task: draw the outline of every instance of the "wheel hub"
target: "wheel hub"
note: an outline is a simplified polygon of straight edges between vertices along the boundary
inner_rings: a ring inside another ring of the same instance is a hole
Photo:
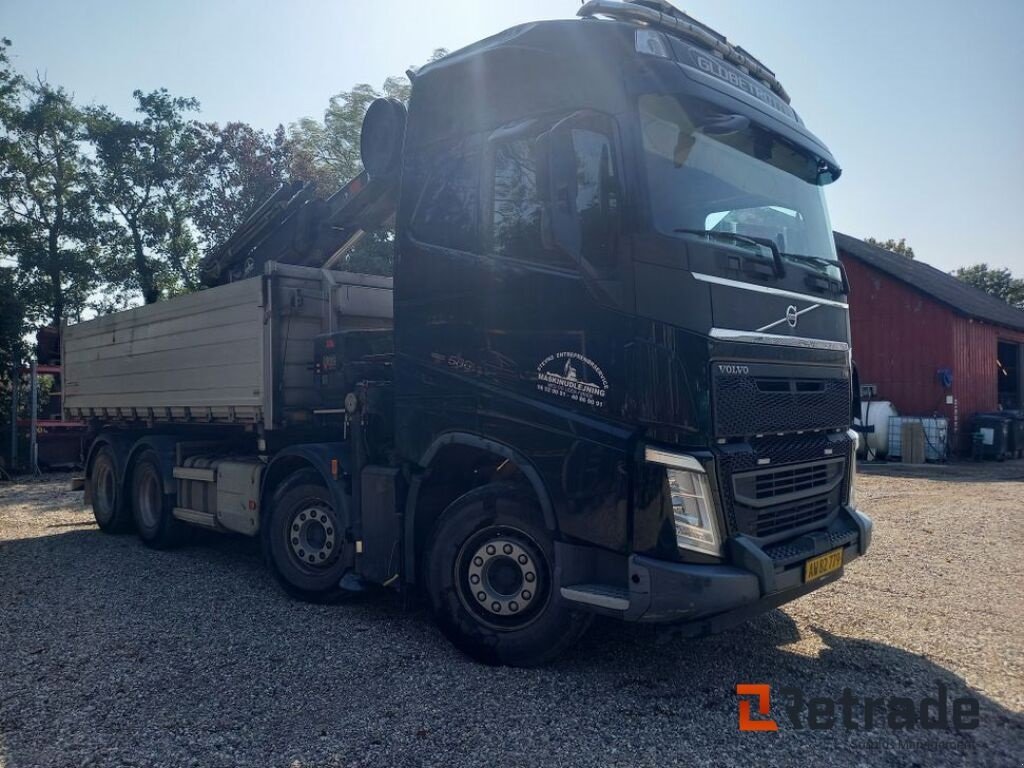
[[[317,505],[299,508],[293,516],[288,528],[289,545],[294,556],[305,565],[317,567],[329,565],[337,555],[337,531],[332,512],[328,507]]]
[[[479,608],[494,616],[514,616],[525,611],[535,599],[537,591],[538,568],[532,553],[514,539],[499,536],[488,540],[476,549],[470,558],[466,575],[468,593]]]

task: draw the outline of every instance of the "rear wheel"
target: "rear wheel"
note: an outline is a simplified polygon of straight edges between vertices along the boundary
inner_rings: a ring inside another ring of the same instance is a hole
[[[351,594],[338,585],[351,564],[344,548],[346,522],[334,505],[330,493],[315,470],[305,470],[297,473],[279,487],[273,496],[270,510],[262,528],[264,553],[272,565],[278,581],[291,596],[307,602],[320,603],[336,602]]]
[[[137,533],[146,545],[156,549],[165,549],[181,544],[185,533],[185,524],[173,516],[173,496],[166,494],[158,454],[150,449],[142,452],[134,464],[132,471],[132,509]]]
[[[90,471],[90,484],[93,510],[96,521],[101,530],[108,533],[123,533],[131,528],[131,516],[129,506],[123,498],[121,477],[113,448],[107,444],[99,448],[93,459]]]
[[[451,504],[438,521],[424,560],[424,578],[431,607],[444,634],[461,650],[483,663],[516,666],[535,666],[549,662],[573,645],[589,626],[591,616],[572,609],[558,593],[554,579],[554,552],[551,539],[532,500],[515,485],[492,484],[468,493]]]

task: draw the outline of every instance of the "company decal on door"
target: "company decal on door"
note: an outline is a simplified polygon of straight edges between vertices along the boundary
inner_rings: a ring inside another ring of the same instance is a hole
[[[542,393],[563,397],[582,404],[597,407],[603,407],[608,388],[608,381],[600,367],[592,360],[578,352],[564,351],[547,356],[537,367],[537,389]]]

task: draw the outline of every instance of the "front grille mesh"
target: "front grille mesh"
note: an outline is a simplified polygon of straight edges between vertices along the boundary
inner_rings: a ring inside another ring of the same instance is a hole
[[[716,449],[716,469],[727,524],[731,532],[761,537],[780,536],[786,532],[824,519],[837,509],[846,492],[846,482],[842,480],[851,440],[845,432],[794,437],[768,437]],[[761,488],[762,496],[758,497],[755,479],[763,476],[771,477]],[[773,503],[772,498],[779,499],[793,492],[799,497],[783,503]],[[769,459],[775,468],[767,470],[758,465],[758,460]],[[807,483],[822,483],[807,489]]]
[[[763,537],[771,536],[789,530],[801,527],[822,520],[828,516],[831,510],[830,500],[827,496],[793,504],[786,504],[761,510],[757,514],[755,535]]]
[[[779,378],[757,378],[746,375],[716,375],[714,379],[713,415],[715,435],[719,437],[735,437],[795,432],[805,430],[811,425],[818,430],[846,427],[850,420],[851,391],[849,381],[842,378],[807,380]]]
[[[800,467],[779,470],[762,474],[755,477],[754,482],[754,497],[759,500],[771,498],[809,490],[829,484],[830,479],[829,464],[814,464]]]
[[[736,500],[741,503],[758,508],[774,503],[780,503],[785,496],[789,500],[798,500],[833,487],[840,481],[845,462],[840,456],[816,462],[790,465],[733,474],[733,481]]]

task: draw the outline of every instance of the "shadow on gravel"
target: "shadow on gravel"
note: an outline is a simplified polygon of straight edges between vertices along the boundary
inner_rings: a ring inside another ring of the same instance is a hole
[[[600,621],[569,658],[541,670],[490,668],[468,661],[448,645],[421,611],[404,611],[398,598],[383,592],[340,607],[292,603],[278,591],[253,542],[211,537],[172,553],[148,551],[133,537],[110,537],[87,529],[0,544],[0,766],[130,765],[273,766],[640,765],[941,765],[950,764],[1013,765],[1024,751],[1024,721],[933,661],[898,647],[844,637],[841,626],[804,632],[781,610],[715,637],[683,641],[649,627]],[[740,682],[799,687],[807,695],[838,699],[847,687],[859,698],[934,697],[941,682],[953,697],[972,696],[980,700],[980,725],[974,732],[865,730],[795,730],[775,698],[771,714],[781,725],[776,733],[738,733],[735,687]]]

